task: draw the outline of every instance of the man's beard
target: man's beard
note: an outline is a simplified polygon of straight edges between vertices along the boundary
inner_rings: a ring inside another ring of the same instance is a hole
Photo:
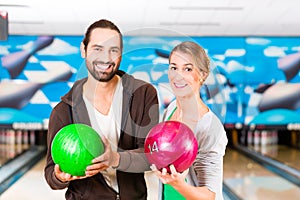
[[[120,66],[115,64],[117,63],[113,62],[109,62],[111,63],[105,63],[110,65],[111,71],[109,72],[101,71],[94,68],[96,68],[94,64],[94,62],[91,67],[87,67],[88,69],[88,70],[93,77],[95,79],[101,82],[107,82],[111,80],[115,75],[116,74],[119,67]],[[85,64],[88,66],[88,63]]]

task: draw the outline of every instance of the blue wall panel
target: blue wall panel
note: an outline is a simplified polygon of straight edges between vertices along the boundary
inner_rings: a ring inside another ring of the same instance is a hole
[[[124,40],[123,58],[120,69],[152,83],[159,92],[161,113],[174,97],[168,85],[167,71],[168,65],[168,55],[172,48],[181,41],[192,40],[203,46],[212,60],[212,72],[204,87],[200,92],[204,100],[226,125],[239,123],[246,125],[254,124],[277,125],[286,125],[292,123],[300,123],[300,38],[296,37],[132,37],[126,36]],[[0,123],[4,124],[8,122],[1,114],[9,107],[11,117],[9,123],[15,119],[17,123],[21,120],[18,116],[22,113],[32,117],[33,122],[38,119],[42,121],[48,119],[52,108],[56,105],[61,96],[65,94],[76,80],[86,76],[85,61],[81,58],[79,48],[82,36],[9,36],[8,41],[0,41],[0,112]]]

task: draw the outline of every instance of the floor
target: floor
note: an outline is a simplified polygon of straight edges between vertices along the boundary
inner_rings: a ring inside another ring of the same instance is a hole
[[[274,173],[268,170],[247,157],[236,151],[227,147],[226,154],[224,160],[224,181],[237,195],[243,199],[250,200],[262,200],[266,199],[279,200],[299,200],[300,194],[300,187],[288,181]],[[300,155],[298,150],[297,152],[293,149],[290,151],[295,153],[289,153],[287,149],[283,147],[279,147],[276,145],[277,150],[272,149],[269,145],[269,150],[273,152],[273,157],[279,160],[289,160],[290,165],[295,165],[295,163],[299,163],[299,159],[292,159],[296,154]],[[278,148],[283,148],[286,153],[278,152]]]
[[[3,193],[0,197],[1,200],[65,200],[64,195],[65,191],[63,190],[57,190],[55,191],[50,188],[47,184],[44,178],[43,173],[43,168],[45,163],[45,159],[42,159],[41,161],[37,163],[34,167],[25,174],[14,184]]]
[[[64,195],[66,190],[52,190],[47,184],[44,178],[43,174],[43,170],[45,163],[45,158],[40,160],[36,165],[23,176],[14,184],[9,188],[0,196],[0,200],[65,200]],[[146,180],[148,185],[152,186],[147,188],[155,188],[148,192],[149,196],[148,200],[154,200],[158,199],[158,196],[154,194],[158,194],[157,187],[158,189],[158,180],[152,172],[148,172],[146,175]]]
[[[230,148],[227,148],[224,160],[224,183],[234,191],[241,199],[250,200],[263,200],[267,199],[278,200],[298,200],[300,196],[300,187],[289,182],[283,178],[273,173],[237,151]],[[45,158],[43,158],[30,170],[26,173],[0,196],[0,200],[51,200],[64,200],[64,190],[54,191],[48,186],[43,176],[43,170],[45,163]],[[288,148],[280,146],[269,146],[263,150],[264,154],[296,168],[299,169],[300,155],[298,150]],[[158,180],[150,173],[146,174],[147,182],[151,187],[149,188],[157,188]],[[148,192],[151,195],[148,200],[157,200],[158,191],[155,189]],[[261,151],[262,149],[258,148],[257,151]]]

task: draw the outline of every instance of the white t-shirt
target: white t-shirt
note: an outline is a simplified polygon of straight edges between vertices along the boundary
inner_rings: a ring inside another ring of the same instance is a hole
[[[113,96],[113,99],[108,115],[104,115],[95,109],[93,105],[87,99],[83,94],[84,101],[86,105],[89,116],[91,123],[92,128],[96,130],[100,136],[106,137],[110,142],[113,151],[117,151],[119,136],[120,138],[121,122],[122,110],[123,88],[122,83],[120,77]],[[116,174],[116,170],[110,167],[106,170],[102,172],[108,185],[118,192],[118,187]]]

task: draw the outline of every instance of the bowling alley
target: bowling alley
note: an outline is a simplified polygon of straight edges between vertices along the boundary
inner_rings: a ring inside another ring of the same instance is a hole
[[[300,200],[300,22],[297,17],[300,12],[300,1],[264,0],[184,0],[178,1],[114,0],[86,1],[56,0],[39,1],[35,0],[0,0],[0,200],[58,200],[81,199],[158,200],[205,199],[228,200]]]

